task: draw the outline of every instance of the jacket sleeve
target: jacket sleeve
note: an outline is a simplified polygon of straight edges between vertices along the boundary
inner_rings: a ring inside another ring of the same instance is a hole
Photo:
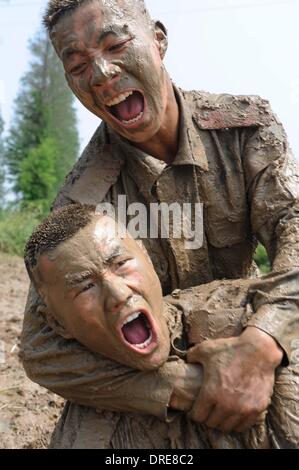
[[[20,356],[27,374],[31,380],[61,396],[71,401],[87,406],[118,412],[128,412],[153,415],[163,420],[167,420],[167,409],[173,389],[173,384],[179,363],[184,363],[178,357],[172,356],[164,366],[157,371],[137,371],[121,365],[100,355],[91,352],[74,340],[70,341],[58,336],[46,323],[42,311],[42,302],[32,285],[29,292],[25,313],[21,342],[21,349]]]
[[[286,359],[289,358],[292,342],[299,338],[299,310],[297,292],[299,280],[299,210],[298,193],[299,185],[298,166],[290,150],[284,129],[268,106],[266,111],[267,117],[266,124],[259,127],[248,136],[244,151],[244,163],[248,194],[248,200],[251,212],[251,224],[253,232],[257,238],[266,248],[271,261],[273,273],[284,271],[285,275],[278,276],[278,281],[272,288],[258,291],[253,299],[254,314],[248,324],[259,328],[273,337],[285,351]]]

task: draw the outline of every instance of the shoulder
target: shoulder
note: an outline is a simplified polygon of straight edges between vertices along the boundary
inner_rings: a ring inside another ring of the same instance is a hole
[[[110,144],[107,134],[106,126],[102,123],[96,131],[79,159],[71,171],[66,178],[63,186],[59,192],[53,204],[54,209],[67,204],[79,202],[83,204],[98,204],[103,200],[111,187],[117,180],[120,173],[123,162],[119,155],[115,146]]]
[[[254,127],[267,126],[271,124],[275,118],[268,101],[258,96],[249,95],[214,94],[201,91],[190,91],[186,92],[182,92],[185,99],[189,107],[192,112],[193,118],[200,129],[212,130],[242,127]]]

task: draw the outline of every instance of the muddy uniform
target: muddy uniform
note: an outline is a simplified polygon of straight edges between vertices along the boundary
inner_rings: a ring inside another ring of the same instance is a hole
[[[164,294],[223,278],[232,279],[249,277],[252,273],[252,258],[258,239],[266,246],[275,270],[282,273],[270,290],[259,290],[253,300],[254,313],[246,324],[256,326],[273,336],[285,351],[285,365],[290,360],[292,349],[299,337],[299,311],[288,286],[287,275],[293,272],[298,279],[299,240],[298,207],[298,172],[283,129],[266,102],[256,97],[239,97],[192,92],[185,93],[176,90],[181,115],[178,153],[172,165],[167,165],[140,151],[114,133],[103,123],[94,135],[82,156],[68,177],[55,203],[56,207],[76,202],[95,204],[106,201],[116,204],[120,195],[127,195],[127,204],[138,202],[148,205],[155,202],[204,203],[204,242],[202,247],[195,250],[186,250],[184,240],[171,238],[171,230],[169,239],[148,239],[144,240],[163,287]],[[42,314],[42,303],[32,287],[26,309],[22,339],[22,356],[26,372],[32,380],[74,402],[104,410],[145,414],[165,419],[172,388],[169,371],[175,372],[182,358],[173,358],[157,372],[137,372],[98,355],[91,353],[74,341],[67,341],[57,336],[47,325]]]
[[[299,341],[293,343],[291,362],[288,367],[281,367],[277,370],[273,397],[265,421],[241,434],[233,433],[225,434],[193,422],[182,412],[170,412],[165,423],[155,417],[126,413],[99,412],[93,408],[67,404],[52,437],[51,448],[58,448],[161,448],[216,448],[234,449],[239,448],[299,448]],[[187,350],[191,345],[200,343],[205,340],[229,337],[241,334],[243,327],[252,316],[254,307],[251,301],[260,289],[268,291],[281,279],[281,273],[267,276],[260,280],[217,281],[204,285],[188,289],[164,298],[164,312],[169,328],[172,348],[169,361],[176,361],[178,356],[184,358]],[[299,307],[299,286],[295,275],[291,274],[286,277],[294,301]]]

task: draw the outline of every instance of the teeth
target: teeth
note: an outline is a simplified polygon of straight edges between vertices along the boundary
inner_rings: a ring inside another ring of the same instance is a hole
[[[144,343],[140,344],[135,344],[134,347],[138,349],[144,349],[151,344],[152,338],[152,333],[150,330],[150,335],[149,337]],[[123,325],[123,326],[130,322],[131,322],[138,318],[142,313],[140,312],[136,312],[128,317],[125,321]],[[146,319],[146,323],[149,328],[149,324],[147,320]]]
[[[110,107],[118,104],[124,101],[130,96],[134,93],[132,91],[130,92],[124,93],[119,95],[112,100],[106,103],[107,106]]]
[[[136,348],[140,349],[144,349],[148,346],[149,346],[152,340],[152,334],[150,331],[150,335],[149,337],[143,344],[135,345]]]
[[[127,325],[126,324],[133,321],[138,318],[141,314],[141,312],[137,312],[133,314],[128,317],[125,321],[123,325]]]
[[[127,124],[132,124],[136,122],[142,117],[143,113],[143,110],[137,117],[128,121],[124,120],[122,120],[123,123],[129,125]]]

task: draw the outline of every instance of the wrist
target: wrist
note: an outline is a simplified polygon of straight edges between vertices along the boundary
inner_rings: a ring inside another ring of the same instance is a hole
[[[284,356],[284,352],[274,338],[262,330],[256,327],[252,326],[248,326],[240,336],[241,341],[244,341],[252,345],[257,353],[261,355],[266,362],[275,369],[280,366]]]
[[[169,406],[174,409],[182,411],[189,411],[192,407],[194,402],[198,395],[202,381],[202,368],[200,365],[190,364],[185,364],[178,372],[174,385],[173,391],[170,399]]]

